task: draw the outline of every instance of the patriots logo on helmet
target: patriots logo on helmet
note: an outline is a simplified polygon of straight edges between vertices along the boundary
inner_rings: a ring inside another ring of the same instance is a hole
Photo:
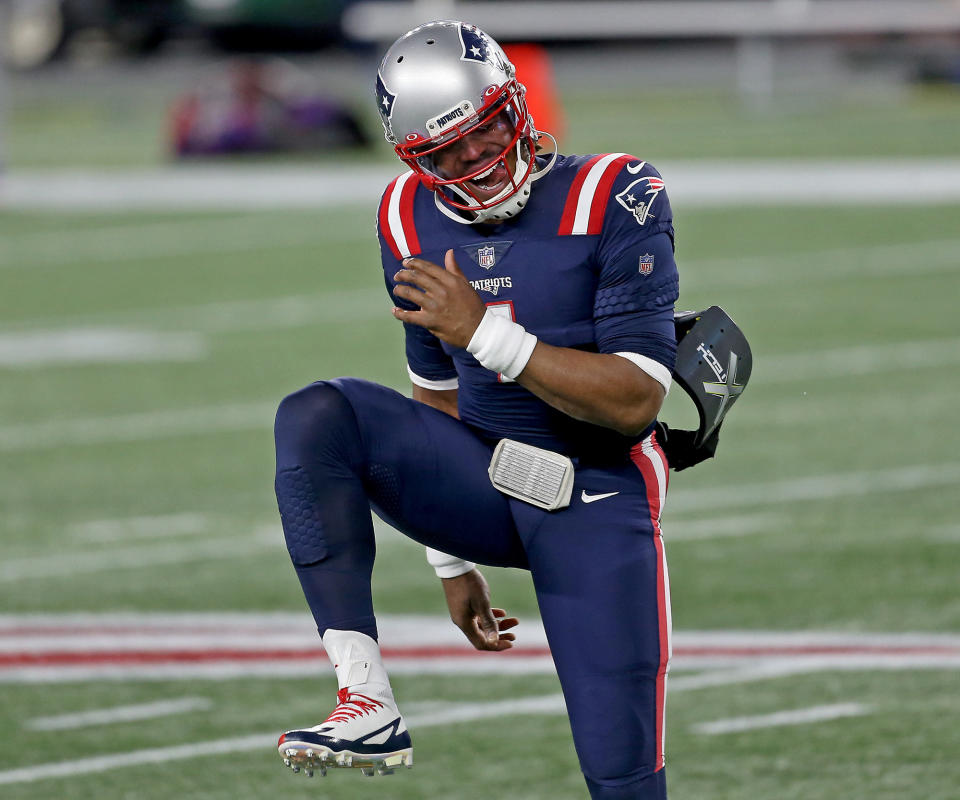
[[[654,217],[650,212],[653,203],[657,196],[664,188],[664,181],[657,177],[644,177],[633,182],[617,195],[616,199],[622,207],[631,212],[639,225],[644,225],[648,218]]]
[[[389,120],[393,112],[393,108],[396,97],[396,95],[388,91],[384,84],[382,76],[378,72],[376,86],[377,99],[379,111],[384,118]]]
[[[463,52],[460,60],[470,60],[480,62],[485,62],[489,59],[490,55],[488,44],[482,34],[478,30],[461,24],[460,29],[461,39],[463,46]]]

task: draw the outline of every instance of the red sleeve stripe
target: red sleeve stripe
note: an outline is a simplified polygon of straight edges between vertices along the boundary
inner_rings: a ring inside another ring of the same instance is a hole
[[[558,232],[559,235],[568,235],[572,233],[573,222],[576,214],[578,198],[585,179],[591,169],[603,156],[595,156],[583,165],[574,178],[567,197]]]
[[[622,168],[628,163],[635,160],[632,156],[623,155],[611,162],[603,172],[597,184],[590,210],[586,234],[599,234],[602,229],[603,221],[614,180]]]
[[[569,192],[558,232],[561,235],[581,235],[600,232],[600,226],[595,230],[590,229],[593,208],[598,196],[598,185],[608,169],[612,169],[614,176],[623,162],[615,163],[620,159],[630,160],[630,157],[622,153],[614,153],[593,158],[584,165],[576,176]],[[605,211],[607,197],[603,196],[599,201]],[[602,211],[599,217],[602,226]],[[614,180],[612,175],[609,180]]]
[[[378,225],[383,237],[390,248],[395,258],[400,260],[401,256],[395,240],[392,234],[388,220],[388,212],[390,200],[396,184],[399,177],[389,184],[381,200],[378,215]]]
[[[414,223],[414,197],[419,181],[413,171],[408,171],[396,179],[388,188],[381,203],[379,217],[381,230],[395,257],[399,260],[420,253],[420,247]]]

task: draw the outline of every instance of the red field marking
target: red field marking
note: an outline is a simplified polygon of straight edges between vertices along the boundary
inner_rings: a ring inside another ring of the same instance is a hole
[[[84,651],[47,650],[0,653],[0,669],[16,667],[189,663],[245,662],[326,659],[326,652],[320,648],[192,648],[126,650],[94,649]],[[808,646],[737,647],[675,647],[674,657],[707,658],[795,658],[807,656],[869,656],[960,657],[960,646],[902,646],[858,645]],[[498,653],[476,651],[467,647],[423,646],[395,648],[384,647],[382,653],[385,659],[415,659],[425,661],[441,659],[537,658],[550,656],[549,648],[542,647],[518,647]]]

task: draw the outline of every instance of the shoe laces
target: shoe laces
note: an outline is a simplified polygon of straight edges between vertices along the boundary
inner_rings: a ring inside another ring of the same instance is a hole
[[[347,687],[337,691],[338,704],[325,722],[345,722],[377,710],[384,707],[382,703],[367,696],[356,693],[351,693]]]

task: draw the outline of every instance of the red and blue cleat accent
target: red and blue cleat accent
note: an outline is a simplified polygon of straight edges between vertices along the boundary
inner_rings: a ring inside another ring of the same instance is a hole
[[[338,704],[325,721],[314,727],[288,731],[281,736],[278,743],[278,751],[285,764],[295,772],[304,771],[309,778],[318,770],[323,777],[329,768],[358,768],[367,776],[391,774],[396,767],[413,767],[412,745],[406,726],[388,689],[385,693],[374,691],[364,694],[345,688],[338,692]]]

